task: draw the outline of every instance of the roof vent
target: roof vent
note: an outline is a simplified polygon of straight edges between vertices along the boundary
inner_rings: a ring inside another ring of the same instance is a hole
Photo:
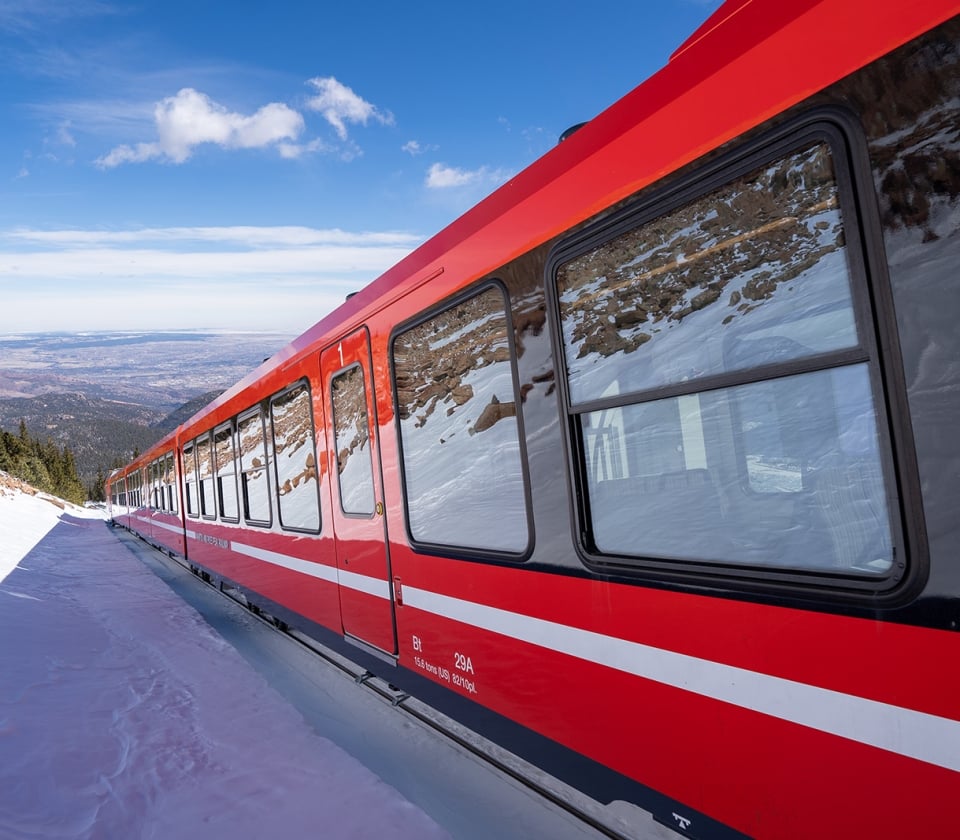
[[[568,128],[559,135],[558,144],[569,138],[572,135],[581,128],[587,124],[586,122],[580,122]]]

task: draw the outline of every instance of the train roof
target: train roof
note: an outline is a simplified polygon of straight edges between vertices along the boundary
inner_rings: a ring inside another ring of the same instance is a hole
[[[467,284],[713,150],[958,13],[960,6],[956,0],[917,0],[905,4],[867,0],[728,0],[676,49],[668,64],[345,302],[186,422],[183,429],[212,420],[218,422],[246,407],[236,401],[252,385],[355,329],[379,310],[440,275]]]

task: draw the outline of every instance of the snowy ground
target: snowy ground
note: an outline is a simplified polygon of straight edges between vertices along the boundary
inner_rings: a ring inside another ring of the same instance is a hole
[[[598,835],[379,700],[181,570],[148,558],[149,550],[107,528],[101,513],[54,506],[53,502],[0,487],[0,840],[40,838],[202,838],[210,840],[271,836],[289,838],[594,837]]]

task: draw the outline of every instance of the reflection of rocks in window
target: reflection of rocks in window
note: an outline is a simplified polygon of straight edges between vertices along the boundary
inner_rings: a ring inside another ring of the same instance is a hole
[[[368,446],[369,436],[365,383],[362,368],[355,366],[335,375],[331,384],[334,428],[341,506],[346,513],[371,514],[375,506],[371,452]]]
[[[273,428],[274,458],[276,467],[281,523],[284,527],[311,530],[318,530],[320,523],[315,448],[309,392],[305,386],[299,386],[272,402],[271,415]]]
[[[206,478],[212,475],[212,462],[209,441],[205,439],[200,441],[197,447],[197,454],[198,468],[201,478]]]
[[[406,501],[410,534],[414,542],[521,553],[528,544],[528,527],[510,338],[512,330],[501,290],[490,286],[476,296],[442,312],[396,337],[393,348],[394,372],[397,389]]]
[[[278,456],[288,450],[297,450],[313,438],[310,413],[309,398],[304,389],[300,389],[273,403],[273,418],[275,450]]]
[[[515,402],[501,403],[495,395],[491,398],[491,402],[486,406],[475,424],[467,431],[472,435],[476,433],[484,431],[492,427],[496,423],[504,418],[516,416],[516,407]]]
[[[355,451],[365,449],[368,438],[368,429],[362,373],[359,368],[354,368],[335,377],[332,382],[332,395],[335,430],[338,452],[338,472],[343,474],[349,458]]]
[[[574,400],[599,397],[617,378],[632,391],[787,359],[749,355],[761,352],[761,342],[751,340],[777,334],[793,337],[798,357],[857,344],[838,191],[829,147],[821,142],[772,161],[695,200],[623,233],[560,266],[556,275],[568,371]],[[603,358],[616,358],[617,372],[597,364]]]
[[[281,495],[287,494],[299,487],[301,482],[305,482],[311,479],[316,479],[316,473],[315,458],[312,452],[307,454],[305,461],[305,466],[303,470],[285,479],[280,490]]]
[[[418,427],[424,425],[440,403],[445,405],[447,417],[469,404],[475,396],[473,386],[464,382],[465,377],[490,365],[511,359],[506,333],[506,318],[490,308],[503,306],[501,294],[491,290],[442,313],[431,320],[410,330],[398,338],[394,346],[398,400],[401,421],[415,415]]]
[[[838,94],[852,102],[872,138],[870,152],[880,204],[881,221],[887,229],[917,228],[923,231],[923,242],[933,241],[955,229],[950,213],[960,195],[960,147],[957,143],[957,127],[960,123],[960,93],[957,70],[949,69],[960,63],[960,20],[953,20],[915,42],[908,44],[872,65],[869,73],[857,73],[837,84]]]
[[[794,279],[843,243],[834,176],[827,148],[819,144],[754,172],[721,189],[620,236],[600,248],[562,266],[558,273],[562,314],[581,358],[593,353],[633,352],[669,326],[722,300],[725,290],[733,285],[724,302],[743,315],[774,295],[779,286]]]

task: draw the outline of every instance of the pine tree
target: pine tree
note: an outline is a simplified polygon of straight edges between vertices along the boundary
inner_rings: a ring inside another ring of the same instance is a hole
[[[5,432],[0,432],[0,468],[39,490],[81,505],[87,497],[87,491],[78,475],[74,455],[66,445],[60,450],[49,436],[45,442],[30,436],[25,423],[21,420],[18,436]]]
[[[90,500],[98,502],[106,501],[105,484],[106,480],[102,466],[98,466],[97,472],[95,480],[88,488],[87,495]]]

